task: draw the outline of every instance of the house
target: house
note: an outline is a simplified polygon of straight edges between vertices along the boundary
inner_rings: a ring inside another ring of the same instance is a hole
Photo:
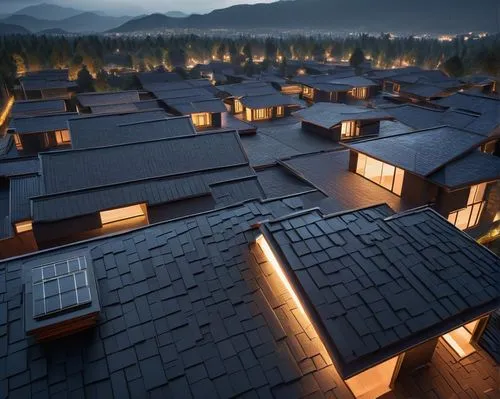
[[[139,103],[140,99],[139,92],[134,90],[128,91],[110,92],[88,93],[82,93],[77,95],[77,111],[80,113],[106,113],[110,111],[113,112],[132,112],[138,110],[134,104]],[[101,107],[105,107],[103,112],[100,109]],[[119,107],[112,108],[117,105]]]
[[[251,169],[236,132],[198,134],[101,147],[45,153],[40,154],[39,194],[17,197],[11,192],[11,202],[16,206],[30,211],[23,220],[30,223],[38,247],[43,248],[105,234],[215,208],[250,198],[262,198],[262,193],[255,172]],[[164,122],[178,126],[182,119],[175,118]]]
[[[294,113],[294,116],[302,120],[302,125],[303,129],[322,135],[338,142],[338,141],[360,137],[378,135],[380,128],[380,121],[393,119],[389,114],[382,110],[344,104],[322,103],[318,103],[306,109]]]
[[[461,374],[465,387],[456,383],[456,394],[496,389],[496,367],[476,345],[492,312],[499,306],[497,288],[499,259],[427,208],[394,216],[384,205],[331,215],[305,208],[299,196],[263,202],[252,201],[155,225],[11,259],[0,264],[2,326],[7,326],[4,338],[8,350],[0,352],[6,391],[9,397],[30,397],[32,392],[49,395],[55,389],[61,394],[111,398],[161,396],[172,398],[199,397],[222,398],[242,396],[297,397],[334,395],[342,399],[377,397],[391,391],[397,397],[422,397],[426,388],[442,398],[452,390],[441,376]],[[460,361],[467,353],[475,357]],[[426,381],[425,389],[416,381]]]
[[[68,109],[65,101],[60,99],[54,100],[41,100],[19,101],[15,101],[11,111],[11,116],[14,117],[32,116],[52,114],[57,114],[66,112]]]
[[[219,61],[212,61],[206,64],[197,64],[191,69],[191,73],[193,76],[197,76],[204,79],[208,79],[212,84],[216,85],[225,84],[234,79],[236,75],[240,72],[241,68],[234,65],[235,64]],[[239,82],[242,81],[239,79],[235,79]]]
[[[36,72],[28,72],[19,79],[20,86],[24,100],[51,99],[70,99],[76,91],[77,86],[76,82],[69,81],[68,70],[65,70],[47,70]]]
[[[198,80],[189,80],[181,82],[166,83],[149,85],[144,87],[154,95],[157,100],[161,101],[167,111],[177,116],[186,115],[190,116],[195,127],[199,130],[206,130],[222,128],[222,114],[226,112],[226,108],[218,98],[213,94],[212,87],[208,81],[204,79]]]
[[[292,82],[286,79],[273,74],[261,74],[256,78],[260,82],[265,82],[270,84],[277,90],[284,94],[291,95],[296,95],[301,93],[302,89],[301,85]]]
[[[372,98],[378,93],[378,84],[372,80],[359,76],[355,76],[350,72],[333,75],[319,75],[316,77],[306,77],[293,79],[303,85],[302,98],[307,101],[312,103],[323,102],[355,103],[361,100],[366,100]]]
[[[240,114],[244,112],[244,108],[241,102],[241,99],[246,96],[250,96],[271,95],[279,93],[270,83],[258,81],[251,81],[249,82],[241,83],[237,84],[216,86],[218,97],[222,99],[232,114]]]
[[[479,237],[492,229],[497,224],[498,200],[500,173],[500,158],[489,154],[483,153],[477,150],[489,139],[481,135],[464,130],[444,126],[346,144],[351,151],[348,170],[363,177],[401,197],[405,202],[413,207],[431,205],[442,215],[458,227],[474,237]]]
[[[245,96],[240,99],[241,104],[243,107],[243,117],[245,121],[250,122],[276,119],[283,118],[291,115],[293,111],[303,107],[294,98],[281,94],[268,94],[266,95],[259,95]]]
[[[490,95],[498,93],[498,78],[492,77],[493,76],[472,75],[461,79],[469,86],[469,90],[473,90],[483,94]]]
[[[474,93],[459,92],[445,98],[434,101],[432,103],[443,109],[447,109],[451,108],[475,113],[479,115],[486,113],[497,113],[500,108],[500,98],[495,96],[490,96],[482,94]]]
[[[69,132],[68,121],[72,118],[77,116],[77,113],[66,112],[59,114],[52,114],[39,116],[21,117],[16,117],[12,119],[7,133],[12,135],[18,152],[27,155],[32,155],[47,150],[55,148],[67,148],[71,146],[71,137]]]

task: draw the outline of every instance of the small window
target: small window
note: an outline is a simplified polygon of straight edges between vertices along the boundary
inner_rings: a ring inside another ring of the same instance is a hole
[[[55,132],[56,142],[59,145],[67,145],[71,143],[71,140],[70,135],[68,130],[60,130]]]
[[[359,135],[359,129],[356,121],[343,121],[341,125],[341,138],[349,138],[354,137]]]
[[[212,122],[211,119],[211,114],[207,113],[197,113],[191,115],[193,123],[196,127],[210,127]]]
[[[22,151],[23,149],[23,145],[20,136],[17,134],[15,134],[13,135],[16,148],[18,151]]]
[[[258,109],[254,110],[254,119],[257,120],[263,120],[270,119],[272,114],[272,108],[261,108],[263,109]]]
[[[247,121],[251,121],[253,120],[252,115],[252,110],[250,108],[246,108],[246,119]]]
[[[314,89],[310,87],[306,86],[304,86],[303,89],[303,96],[306,98],[312,99],[314,96]]]
[[[451,212],[448,217],[448,221],[453,224],[459,229],[464,230],[474,227],[478,225],[483,211],[485,207],[485,200],[484,202],[486,187],[486,182],[481,184],[472,186],[470,189],[467,203],[467,207]]]
[[[277,117],[283,117],[284,115],[284,106],[279,106],[277,107],[277,111],[276,113]]]
[[[101,223],[104,225],[107,224],[137,217],[141,217],[145,216],[145,212],[142,204],[136,205],[114,209],[100,212]]]
[[[234,113],[239,113],[243,112],[243,106],[240,100],[238,99],[234,99]]]
[[[15,229],[17,234],[20,234],[25,232],[32,231],[32,222],[33,221],[30,220],[21,222],[15,224]]]
[[[366,99],[367,97],[368,91],[366,87],[360,87],[352,89],[352,93],[353,97],[357,99]]]

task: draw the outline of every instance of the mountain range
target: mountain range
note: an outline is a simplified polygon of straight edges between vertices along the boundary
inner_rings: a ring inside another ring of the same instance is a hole
[[[472,31],[500,32],[500,0],[494,0],[422,0],[416,1],[398,0],[281,0],[273,3],[249,5],[239,5],[213,11],[203,15],[198,14],[188,15],[175,11],[164,14],[157,13],[149,15],[115,17],[106,15],[101,12],[85,12],[72,8],[46,4],[26,7],[13,14],[0,19],[2,26],[0,33],[16,31],[21,34],[24,29],[34,33],[67,31],[71,33],[106,32],[115,33],[152,32],[175,28],[209,29],[214,28],[239,29],[301,29],[306,30],[319,29],[334,32],[400,32],[417,34],[422,33],[462,33]]]

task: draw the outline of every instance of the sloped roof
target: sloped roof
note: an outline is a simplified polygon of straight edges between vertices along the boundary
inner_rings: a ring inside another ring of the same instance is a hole
[[[346,104],[324,103],[318,103],[306,109],[294,113],[295,116],[304,121],[324,128],[329,129],[337,125],[343,121],[364,120],[376,120],[391,119],[391,116],[383,110],[370,109],[365,107],[345,105]]]
[[[63,151],[40,154],[42,168],[43,194],[50,194],[120,183],[159,176],[171,175],[221,167],[242,165],[248,162],[236,133],[224,133],[222,134],[208,134],[182,137],[89,149]]]
[[[480,114],[488,112],[493,112],[500,113],[500,98],[491,97],[489,96],[466,93],[457,93],[450,96],[435,101],[433,102],[443,107],[459,109],[470,111]]]
[[[170,82],[181,81],[182,77],[176,73],[172,72],[158,72],[152,71],[154,72],[147,72],[137,73],[137,77],[143,87],[148,84],[153,83]]]
[[[0,176],[9,177],[29,174],[38,173],[40,169],[40,163],[38,157],[19,157],[17,158],[9,159],[5,159],[0,161]]]
[[[439,127],[431,129],[406,133],[398,135],[372,139],[345,145],[349,148],[419,175],[427,176],[462,155],[481,145],[486,140],[483,136],[467,131],[449,127]]]
[[[72,141],[72,148],[77,149],[102,146],[115,144],[116,145],[121,143],[120,134],[118,126],[122,124],[162,119],[167,117],[166,111],[161,110],[150,110],[141,112],[117,114],[105,115],[82,115],[68,121],[70,129]]]
[[[71,113],[67,113],[28,117],[16,117],[11,121],[10,126],[15,129],[17,134],[29,134],[47,132],[68,129],[68,120],[78,115],[78,113]]]
[[[316,209],[265,223],[262,229],[288,277],[317,328],[340,374],[346,378],[436,336],[443,334],[498,307],[499,302],[497,284],[500,274],[500,259],[457,229],[429,208],[391,216],[385,205],[325,217]]]
[[[144,89],[151,92],[162,91],[177,91],[194,89],[199,88],[211,88],[212,86],[209,80],[205,79],[195,79],[191,80],[185,80],[177,82],[161,82],[151,83],[143,86]]]
[[[29,91],[32,90],[38,90],[59,89],[76,88],[77,86],[76,82],[65,80],[57,80],[35,79],[20,79],[20,82],[24,89]]]
[[[226,108],[222,102],[218,99],[192,100],[188,102],[184,102],[184,101],[180,99],[176,101],[167,101],[167,104],[180,113],[184,115],[187,115],[195,113],[218,113],[227,112]]]
[[[431,98],[440,97],[444,95],[444,89],[433,85],[425,84],[414,84],[402,87],[401,86],[400,93],[405,94],[414,95],[420,97],[427,98]]]
[[[280,94],[269,94],[271,95],[250,96],[242,97],[240,101],[246,107],[254,109],[269,107],[278,106],[294,106],[301,107],[301,105],[294,99],[292,97]]]
[[[500,157],[488,154],[478,151],[474,151],[469,154],[449,163],[439,170],[427,177],[432,181],[443,186],[453,189],[462,187],[466,187],[484,182],[500,180]]]
[[[378,84],[371,80],[360,76],[351,76],[353,77],[339,78],[341,79],[337,78],[332,79],[329,83],[336,84],[344,85],[348,85],[354,87],[360,87],[377,86]]]
[[[11,112],[13,117],[20,116],[26,116],[43,114],[54,113],[62,113],[66,111],[66,105],[64,100],[55,99],[57,100],[38,100],[20,101],[16,101],[14,104]]]
[[[217,86],[216,89],[220,92],[224,93],[232,97],[256,96],[261,95],[276,94],[277,90],[273,86],[266,82],[258,81],[252,81],[252,82],[236,84],[226,85]]]
[[[10,213],[11,223],[15,223],[21,221],[31,219],[31,204],[30,199],[40,194],[40,179],[37,173],[33,175],[28,175],[11,178],[10,183]]]
[[[104,105],[111,105],[132,103],[141,101],[140,100],[138,91],[121,91],[119,92],[91,93],[78,94],[77,97],[78,102],[84,107],[88,107]]]

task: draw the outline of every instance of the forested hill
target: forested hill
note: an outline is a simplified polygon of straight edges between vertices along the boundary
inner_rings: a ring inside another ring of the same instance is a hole
[[[500,0],[494,0],[348,0],[296,0],[294,1],[281,1],[268,4],[240,5],[214,11],[205,15],[194,15],[181,19],[171,18],[161,14],[154,14],[130,21],[111,31],[116,32],[129,32],[181,27],[189,28],[305,28],[328,29],[335,32],[342,30],[372,32],[451,33],[461,33],[471,31],[499,32]]]

